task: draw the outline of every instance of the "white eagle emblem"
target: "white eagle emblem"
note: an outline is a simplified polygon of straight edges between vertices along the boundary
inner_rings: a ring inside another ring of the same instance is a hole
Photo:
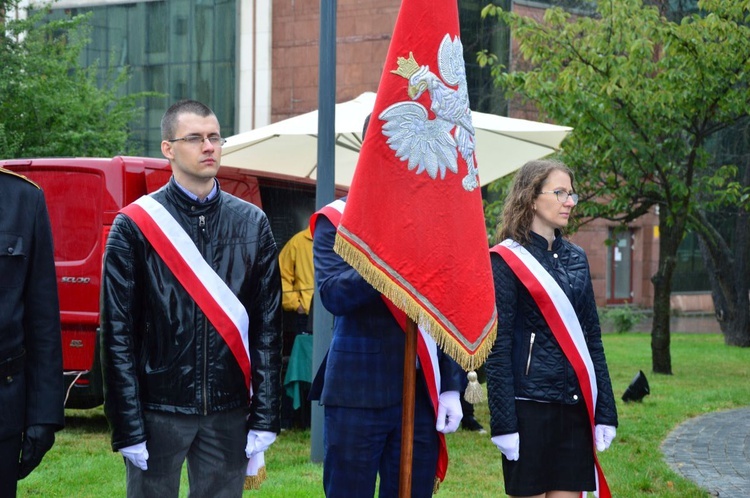
[[[447,33],[441,42],[438,52],[439,77],[430,70],[429,66],[419,66],[411,52],[408,60],[400,56],[397,61],[399,68],[391,72],[408,79],[408,96],[415,102],[427,90],[431,99],[430,110],[435,114],[435,119],[429,119],[427,108],[419,103],[409,101],[395,103],[380,113],[379,118],[385,121],[382,131],[387,138],[387,143],[401,161],[408,161],[408,169],[420,174],[424,171],[434,180],[439,173],[441,179],[445,179],[446,169],[458,174],[457,157],[459,152],[468,166],[468,174],[462,181],[464,190],[471,191],[479,186],[478,171],[474,161],[475,137],[468,97],[462,44],[458,36],[452,40]],[[447,85],[457,86],[456,90]]]

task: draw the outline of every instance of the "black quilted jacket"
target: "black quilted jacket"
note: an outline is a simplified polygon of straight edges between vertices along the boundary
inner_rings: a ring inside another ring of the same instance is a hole
[[[195,415],[221,412],[248,406],[248,393],[241,370],[225,341],[147,241],[141,231],[129,217],[119,214],[115,219],[106,244],[101,291],[101,355],[105,392],[105,412],[112,428],[112,449],[117,450],[146,440],[142,410]],[[169,184],[152,195],[180,223],[206,260],[246,308],[249,318],[249,351],[251,356],[253,397],[248,420],[248,428],[276,432],[280,430],[282,336],[281,331],[280,283],[276,246],[266,215],[256,206],[223,192],[208,202],[198,203],[188,198],[172,180]]]
[[[499,323],[496,341],[486,363],[487,384],[491,415],[491,432],[493,436],[518,432],[514,399],[519,398],[558,403],[574,404],[582,401],[581,392],[574,370],[558,344],[532,297],[501,256],[493,252],[491,256]],[[559,236],[555,239],[551,251],[547,251],[547,240],[532,232],[533,242],[525,247],[555,279],[572,303],[581,325],[595,369],[598,392],[598,399],[595,411],[595,424],[618,426],[616,408],[601,337],[601,333],[587,258],[582,249]]]

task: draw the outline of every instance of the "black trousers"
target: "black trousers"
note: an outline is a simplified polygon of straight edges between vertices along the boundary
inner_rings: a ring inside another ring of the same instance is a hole
[[[146,443],[149,454],[148,469],[144,472],[126,460],[127,496],[137,498],[176,498],[179,494],[182,467],[186,459],[189,488],[189,496],[218,498],[241,497],[248,460],[245,455],[246,435],[246,409],[237,410],[206,415],[182,415],[149,411],[145,411],[146,428],[149,435]]]
[[[19,468],[19,459],[21,450],[22,438],[22,434],[18,434],[0,441],[0,497],[6,498],[12,498],[16,496],[17,490],[17,483]]]

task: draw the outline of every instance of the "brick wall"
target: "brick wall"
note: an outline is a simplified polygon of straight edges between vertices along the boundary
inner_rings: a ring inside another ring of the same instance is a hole
[[[650,308],[653,302],[653,288],[650,278],[656,272],[658,261],[658,243],[655,244],[655,236],[654,225],[658,223],[657,217],[651,213],[631,223],[629,227],[633,232],[631,263],[631,283],[633,295],[632,304],[639,307]],[[605,220],[594,220],[582,226],[576,233],[571,236],[571,240],[585,250],[591,267],[592,281],[598,306],[605,306],[607,302],[607,269],[608,247],[605,242],[609,235],[609,229],[616,225]]]
[[[320,16],[320,0],[273,0],[272,82],[272,94],[271,121],[274,122],[314,110],[318,107]],[[337,42],[336,67],[337,88],[336,103],[349,100],[366,91],[376,91],[400,5],[399,0],[339,0],[337,7]]]

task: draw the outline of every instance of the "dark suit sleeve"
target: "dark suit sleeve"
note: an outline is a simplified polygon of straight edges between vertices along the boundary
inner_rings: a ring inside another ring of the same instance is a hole
[[[441,392],[453,391],[457,391],[461,392],[466,386],[466,373],[455,360],[454,360],[447,354],[438,349],[438,360],[441,376]]]
[[[353,268],[340,257],[333,249],[336,233],[336,229],[330,221],[323,216],[319,216],[316,223],[313,246],[315,279],[318,287],[318,294],[324,307],[332,314],[338,316],[349,314],[367,304],[380,299],[381,294],[373,287]]]
[[[63,374],[60,317],[50,222],[43,194],[39,189],[32,212],[33,236],[29,253],[29,267],[23,299],[24,303],[24,326],[26,357],[25,365],[27,410],[25,425],[49,424],[60,430],[64,424],[64,396],[65,392]]]

